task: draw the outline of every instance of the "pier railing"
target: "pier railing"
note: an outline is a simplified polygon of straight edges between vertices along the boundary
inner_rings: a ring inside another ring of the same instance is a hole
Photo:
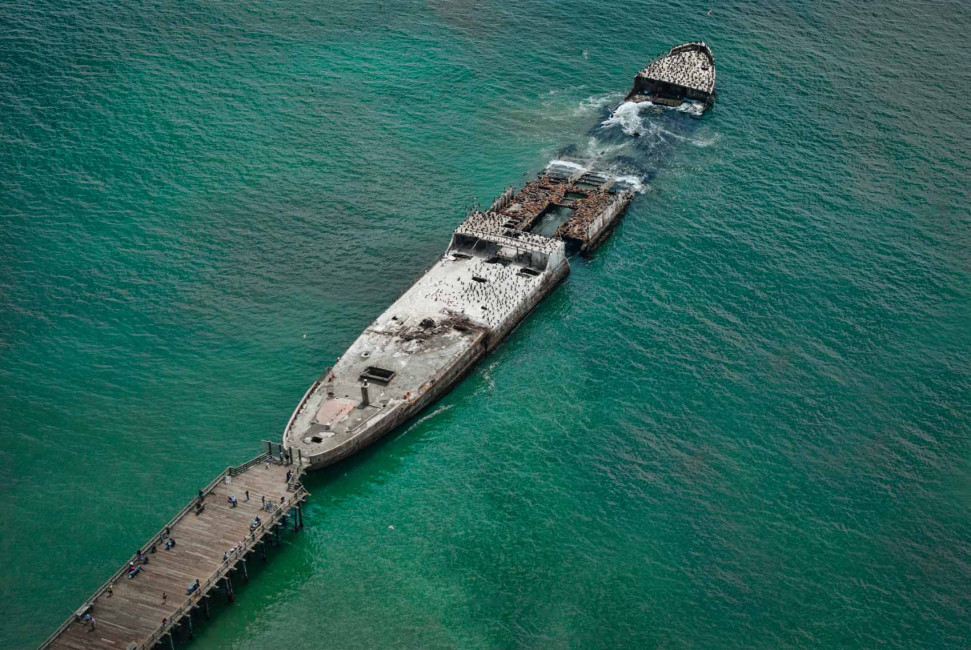
[[[166,622],[149,637],[138,646],[141,650],[152,650],[186,616],[191,616],[191,612],[212,589],[218,586],[218,582],[226,577],[239,561],[245,557],[265,535],[287,515],[289,509],[304,499],[308,494],[301,484],[290,499],[271,513],[269,519],[244,538],[242,546],[232,555],[222,562],[214,573],[191,594],[183,602]],[[257,457],[256,461],[260,462],[263,458]]]
[[[266,453],[263,453],[241,465],[236,467],[230,467],[227,471],[230,476],[235,476],[241,474],[250,468],[266,460],[270,454]],[[211,487],[215,487],[214,483]]]
[[[137,562],[138,556],[133,554],[103,585],[96,590],[83,607],[89,606],[107,591],[109,587],[124,577],[129,572],[127,568],[130,562]],[[150,538],[153,543],[161,543],[163,538],[172,527],[196,507],[197,499],[194,498],[185,506],[154,535]],[[75,620],[74,614],[68,618],[39,646],[39,650],[46,650]],[[238,468],[230,466],[223,471],[206,486],[202,490],[203,495],[207,495]],[[263,453],[240,466],[247,468],[265,460],[267,454]]]

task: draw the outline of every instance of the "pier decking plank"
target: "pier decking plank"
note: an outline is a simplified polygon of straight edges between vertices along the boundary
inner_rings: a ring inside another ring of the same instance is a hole
[[[185,616],[187,603],[200,604],[206,593],[215,588],[223,574],[245,560],[245,553],[231,554],[229,561],[224,563],[223,556],[231,548],[245,543],[248,551],[263,537],[272,534],[270,525],[263,526],[251,535],[250,522],[259,516],[266,525],[280,515],[279,507],[272,513],[262,509],[262,496],[280,507],[281,497],[286,497],[285,510],[304,500],[306,493],[301,487],[295,492],[287,490],[287,472],[298,468],[274,463],[259,462],[230,478],[232,483],[218,482],[206,496],[204,509],[199,515],[191,508],[171,524],[170,535],[177,544],[168,551],[155,537],[142,549],[149,561],[135,578],[121,577],[113,582],[113,593],[103,591],[87,602],[93,604],[90,612],[96,623],[96,628],[73,617],[42,647],[60,649],[126,649],[133,642],[140,648],[153,647],[157,636],[174,620]],[[187,595],[187,587],[198,579],[201,586],[198,594]],[[233,509],[228,501],[230,495],[237,497],[238,505]],[[154,554],[148,550],[154,542],[158,547]],[[251,500],[244,500],[247,489]]]

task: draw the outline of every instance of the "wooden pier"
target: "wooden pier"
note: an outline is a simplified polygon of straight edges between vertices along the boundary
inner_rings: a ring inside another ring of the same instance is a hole
[[[303,523],[302,503],[308,495],[300,482],[300,466],[291,464],[285,454],[273,457],[268,451],[238,467],[229,467],[211,482],[160,531],[130,561],[137,569],[131,578],[128,562],[45,641],[41,648],[147,650],[159,645],[175,648],[174,634],[179,627],[192,634],[192,613],[197,610],[208,618],[210,597],[218,590],[234,601],[233,579],[248,579],[247,561],[254,555],[265,557],[265,544],[279,541],[281,529],[299,530]],[[175,545],[167,549],[166,541],[175,540]],[[230,503],[230,497],[236,497],[236,506]],[[261,523],[252,525],[258,516]],[[189,593],[192,584],[199,585]],[[94,626],[86,616],[93,618]]]

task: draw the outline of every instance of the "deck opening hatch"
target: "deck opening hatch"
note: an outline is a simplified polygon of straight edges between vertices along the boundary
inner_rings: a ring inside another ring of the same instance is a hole
[[[571,207],[551,204],[540,214],[530,231],[547,237],[552,237],[560,226],[570,218],[575,210]]]
[[[396,374],[394,371],[374,366],[367,366],[360,376],[360,380],[367,380],[385,384],[389,383],[393,379]]]

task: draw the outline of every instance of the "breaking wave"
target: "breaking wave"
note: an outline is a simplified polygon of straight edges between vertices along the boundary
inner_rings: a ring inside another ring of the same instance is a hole
[[[601,127],[610,128],[616,126],[620,127],[626,135],[633,136],[640,135],[644,125],[640,113],[642,106],[646,103],[638,103],[626,101],[619,106],[605,119],[601,123]]]
[[[587,169],[587,167],[576,162],[562,159],[553,159],[547,164],[547,169],[553,168],[566,169],[577,171]]]
[[[601,123],[601,127],[608,128],[619,126],[626,135],[633,136],[643,135],[645,131],[645,121],[642,114],[645,109],[654,109],[671,110],[696,116],[702,116],[704,107],[696,102],[685,102],[679,107],[672,109],[658,105],[648,101],[634,102],[626,101],[621,104],[606,118]]]
[[[717,141],[717,135],[700,138],[699,128],[700,122],[693,118],[702,115],[703,105],[687,102],[675,109],[644,101],[640,102],[620,101],[612,111],[607,107],[621,98],[619,92],[587,97],[576,109],[577,114],[598,111],[603,117],[590,131],[586,140],[565,148],[548,162],[546,171],[555,175],[573,175],[580,171],[591,170],[609,173],[615,178],[619,187],[625,187],[639,194],[649,192],[651,180],[663,165],[673,146],[683,142],[699,147],[709,147]]]
[[[620,183],[626,184],[632,191],[638,194],[642,194],[646,192],[647,186],[643,177],[632,175],[621,175],[616,176],[616,180]]]
[[[601,95],[590,96],[580,102],[573,113],[576,117],[598,113],[608,106],[619,100],[623,95],[618,92],[614,92]]]

